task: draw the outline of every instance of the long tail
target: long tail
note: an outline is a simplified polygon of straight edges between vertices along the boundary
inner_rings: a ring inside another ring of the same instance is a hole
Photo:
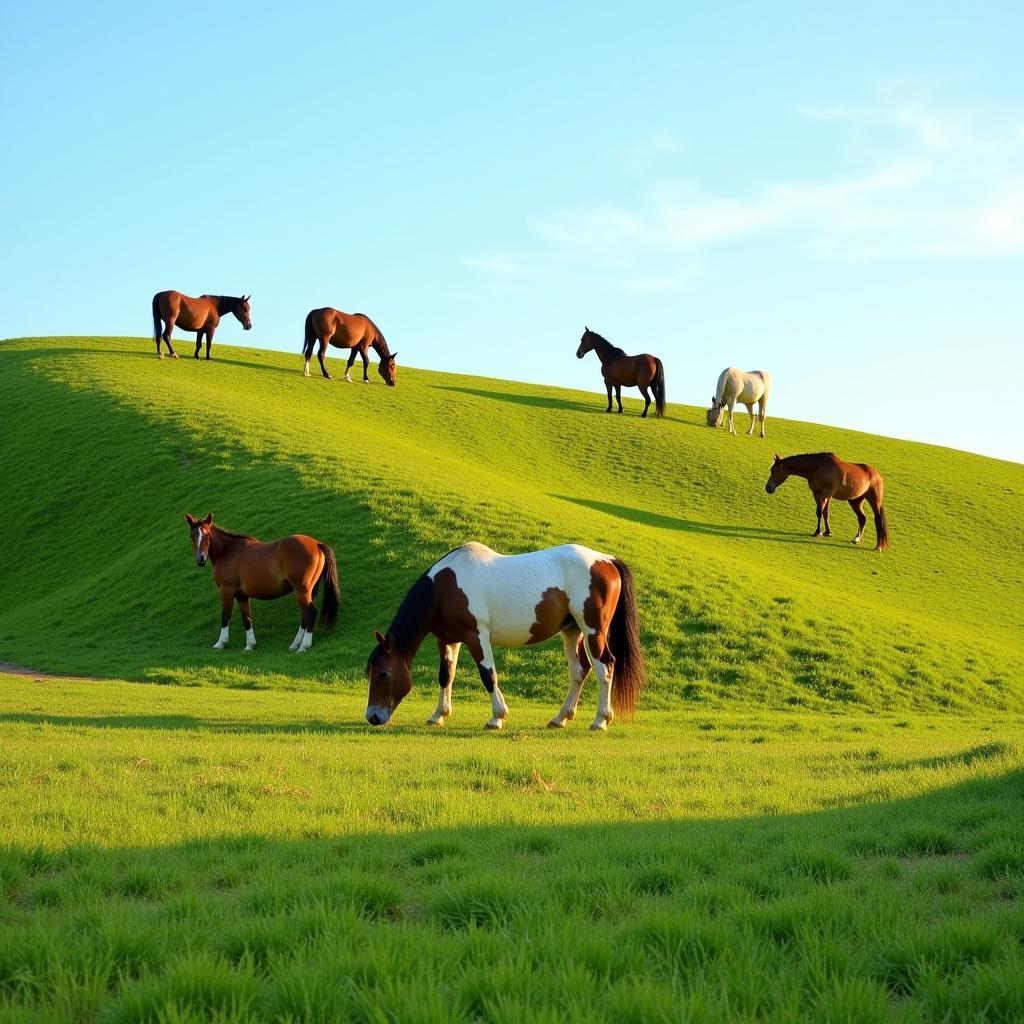
[[[646,682],[646,668],[640,640],[634,581],[631,571],[627,565],[618,559],[614,559],[613,563],[619,572],[621,580],[621,591],[609,630],[609,646],[615,661],[612,682],[612,703],[615,712],[626,717],[632,716],[639,696]]]
[[[660,359],[655,356],[656,368],[655,376],[652,381],[652,389],[655,397],[656,409],[656,416],[660,418],[664,416],[665,406],[665,378],[663,365]]]
[[[161,336],[161,319],[159,311],[159,292],[153,296],[152,303],[152,309],[154,325],[154,341],[159,344]]]
[[[326,631],[330,631],[336,623],[341,602],[341,598],[335,554],[328,545],[320,543],[319,548],[325,557],[325,564],[320,576],[317,581],[317,587],[322,581],[324,585],[323,601],[319,618],[320,624]]]
[[[303,354],[305,359],[308,360],[312,358],[313,350],[316,340],[316,334],[313,325],[313,311],[309,311],[305,320]]]
[[[872,504],[877,539],[876,550],[886,550],[889,546],[889,537],[887,525],[887,519],[883,504],[883,488],[880,480],[875,490],[874,500]]]

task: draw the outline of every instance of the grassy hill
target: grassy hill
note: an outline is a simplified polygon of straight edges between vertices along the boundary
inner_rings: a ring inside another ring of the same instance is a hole
[[[0,343],[0,451],[6,510],[0,621],[0,658],[53,671],[244,687],[360,684],[373,628],[384,628],[412,579],[448,549],[473,538],[510,553],[574,540],[612,552],[635,568],[651,675],[646,707],[675,705],[887,709],[1024,709],[1019,553],[1024,549],[1024,467],[960,452],[771,417],[766,441],[706,429],[701,409],[670,404],[666,420],[639,420],[637,398],[622,417],[604,415],[602,399],[592,394],[400,367],[398,389],[302,378],[300,355],[220,346],[212,363],[157,361],[140,339],[47,338]],[[292,599],[254,606],[259,650],[245,655],[237,616],[229,651],[213,652],[220,608],[209,573],[195,567],[182,513],[212,511],[223,526],[267,538],[304,531],[329,542],[337,551],[344,602],[339,628],[300,658],[286,652],[298,622]],[[818,450],[873,464],[884,473],[893,548],[880,556],[869,521],[863,549],[850,546],[855,520],[845,504],[834,509],[832,540],[812,542],[813,503],[803,481],[793,480],[771,498],[763,492],[772,454]],[[566,675],[560,645],[500,654],[499,673],[509,695],[532,695],[561,701]],[[417,685],[433,689],[436,666],[432,644],[417,661]],[[464,658],[456,691],[480,687]],[[673,366],[668,381],[680,387],[687,367]]]

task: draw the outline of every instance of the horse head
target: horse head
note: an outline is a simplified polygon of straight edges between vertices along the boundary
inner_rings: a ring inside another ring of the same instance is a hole
[[[212,538],[212,526],[213,518],[212,513],[200,520],[185,512],[185,519],[190,531],[196,563],[200,567],[204,566],[209,558],[209,551]]]
[[[721,423],[724,410],[724,405],[719,403],[717,399],[713,395],[711,406],[707,412],[706,417],[708,427],[717,428]]]
[[[594,345],[595,333],[590,330],[589,327],[585,327],[584,333],[581,337],[579,346],[576,353],[577,358],[582,359],[586,354],[594,349]]]
[[[396,372],[396,364],[397,352],[381,358],[378,367],[378,373],[389,387],[395,387],[397,383]]]
[[[783,461],[778,454],[774,454],[772,467],[769,478],[765,486],[765,490],[768,494],[772,494],[788,478],[789,473]]]
[[[412,678],[410,660],[397,652],[392,635],[383,635],[378,631],[374,631],[377,645],[368,659],[366,671],[369,681],[368,700],[365,716],[368,723],[375,726],[387,724],[396,707],[412,689]]]
[[[250,330],[252,326],[250,308],[250,303],[251,295],[247,296],[242,295],[236,302],[232,311],[235,316],[242,324],[245,330]]]

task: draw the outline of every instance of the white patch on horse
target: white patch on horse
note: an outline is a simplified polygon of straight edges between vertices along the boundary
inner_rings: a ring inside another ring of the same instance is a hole
[[[229,638],[229,626],[226,626],[221,629],[218,641],[213,645],[213,649],[222,650],[227,647]]]
[[[246,630],[246,643],[245,650],[250,651],[254,649],[256,645],[256,639],[254,629],[250,627],[250,628]]]
[[[304,628],[300,626],[289,648],[290,651],[294,652],[298,650],[303,638],[305,632]]]

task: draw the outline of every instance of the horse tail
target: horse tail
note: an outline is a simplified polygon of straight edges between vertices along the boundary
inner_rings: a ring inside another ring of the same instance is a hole
[[[621,590],[609,629],[609,648],[615,661],[612,682],[612,699],[614,712],[630,718],[634,713],[638,697],[646,682],[646,668],[640,640],[634,581],[631,571],[627,565],[618,559],[612,559],[621,579]]]
[[[307,361],[312,358],[314,346],[316,341],[316,333],[313,324],[313,317],[315,311],[311,310],[305,319],[303,353],[304,357]]]
[[[332,548],[325,544],[318,543],[319,550],[323,553],[325,560],[324,566],[314,588],[319,587],[320,582],[324,582],[324,596],[319,618],[321,627],[328,631],[333,628],[337,620],[341,599],[336,559]]]
[[[656,409],[656,415],[659,419],[664,416],[665,406],[665,379],[663,365],[660,359],[655,356],[656,371],[651,385],[655,397]]]
[[[152,302],[152,310],[154,326],[154,341],[158,343],[161,337],[161,318],[159,310],[159,301],[160,293],[156,293],[153,297]]]
[[[886,550],[889,546],[889,537],[887,525],[887,519],[883,504],[883,479],[879,476],[873,489],[871,502],[874,518],[877,539],[876,550]]]

